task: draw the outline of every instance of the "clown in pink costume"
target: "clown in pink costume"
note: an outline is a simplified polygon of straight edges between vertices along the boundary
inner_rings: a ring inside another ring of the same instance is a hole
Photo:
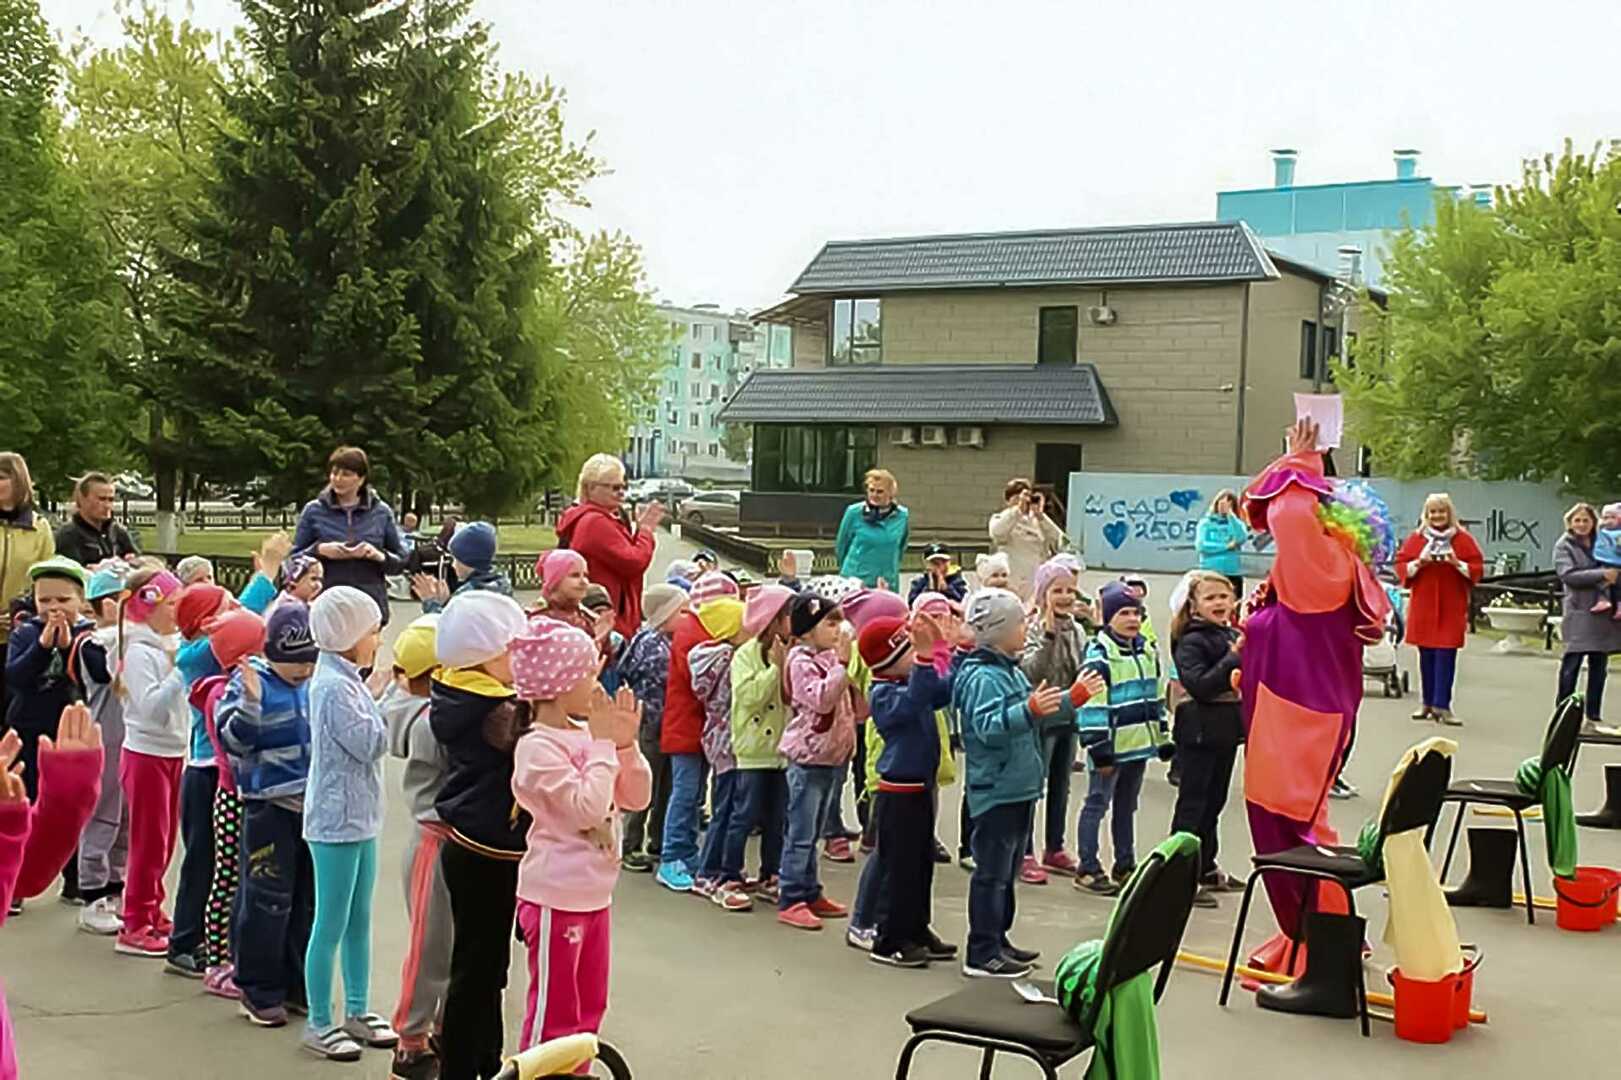
[[[1246,732],[1245,799],[1256,855],[1269,855],[1300,845],[1338,843],[1326,817],[1327,794],[1348,749],[1363,690],[1361,648],[1378,639],[1389,611],[1389,601],[1369,565],[1389,556],[1394,537],[1383,504],[1362,484],[1337,484],[1325,476],[1314,423],[1300,421],[1289,433],[1290,452],[1263,471],[1244,493],[1240,510],[1252,528],[1273,534],[1277,556],[1266,580],[1251,598],[1244,629],[1240,686]],[[1263,879],[1280,929],[1290,939],[1300,938],[1302,914],[1313,901],[1313,884],[1293,875],[1269,874]],[[1323,907],[1333,907],[1340,897],[1323,897]]]

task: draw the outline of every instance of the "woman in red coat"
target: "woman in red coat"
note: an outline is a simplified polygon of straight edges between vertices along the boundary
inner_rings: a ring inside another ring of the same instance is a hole
[[[641,508],[633,524],[624,510],[626,482],[623,464],[610,454],[596,454],[586,461],[579,476],[578,501],[562,514],[556,530],[560,545],[578,552],[586,560],[589,579],[607,589],[615,616],[614,628],[628,641],[641,627],[641,596],[644,578],[655,552],[655,530],[665,511],[661,503],[651,502]]]
[[[1410,589],[1405,640],[1419,650],[1423,705],[1413,715],[1414,719],[1433,719],[1453,727],[1463,723],[1451,710],[1457,651],[1464,645],[1471,589],[1483,576],[1483,554],[1476,540],[1458,524],[1456,511],[1448,494],[1432,494],[1425,500],[1422,524],[1404,542],[1396,554],[1396,569],[1401,583]]]

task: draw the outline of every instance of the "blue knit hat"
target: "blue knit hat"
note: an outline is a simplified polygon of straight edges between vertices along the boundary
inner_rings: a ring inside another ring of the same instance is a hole
[[[484,571],[491,567],[497,550],[497,531],[489,522],[477,521],[468,524],[457,530],[448,543],[450,553],[454,559],[476,570]]]
[[[1100,589],[1099,597],[1103,621],[1106,626],[1116,613],[1127,608],[1142,610],[1142,601],[1137,598],[1124,582],[1112,582]]]
[[[318,650],[310,626],[308,605],[295,600],[285,599],[276,606],[267,622],[264,652],[267,659],[273,662],[292,663],[314,663],[318,658]]]

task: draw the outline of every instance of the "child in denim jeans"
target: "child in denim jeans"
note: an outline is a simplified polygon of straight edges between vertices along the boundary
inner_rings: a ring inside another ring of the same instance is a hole
[[[790,629],[796,643],[788,655],[792,715],[780,746],[788,761],[788,800],[778,919],[782,924],[805,930],[820,930],[824,918],[845,917],[848,909],[824,895],[819,879],[815,843],[831,800],[838,797],[838,782],[855,749],[858,702],[847,671],[853,651],[838,604],[813,593],[797,595],[790,610]]]

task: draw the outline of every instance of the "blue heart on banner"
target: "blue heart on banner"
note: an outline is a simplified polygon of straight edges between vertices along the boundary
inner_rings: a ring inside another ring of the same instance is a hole
[[[1115,549],[1119,549],[1128,536],[1129,528],[1127,523],[1123,521],[1116,521],[1105,525],[1102,530],[1105,540]]]
[[[1184,489],[1170,492],[1168,496],[1169,500],[1183,511],[1190,509],[1200,498],[1200,491],[1193,489]]]

